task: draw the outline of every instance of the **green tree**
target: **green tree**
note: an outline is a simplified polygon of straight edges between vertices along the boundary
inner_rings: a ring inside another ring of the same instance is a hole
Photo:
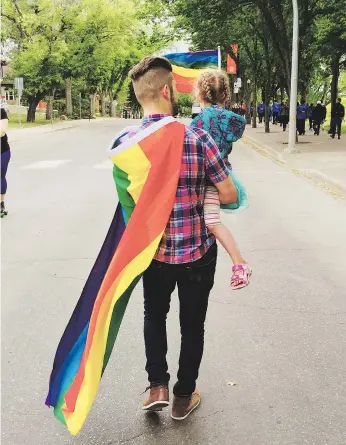
[[[316,21],[316,46],[320,57],[329,64],[332,78],[330,96],[331,103],[333,108],[336,102],[338,91],[338,86],[340,70],[346,68],[346,20],[345,5],[342,0],[320,0],[318,3],[318,13]]]
[[[49,0],[38,0],[34,2],[29,2],[22,0],[4,0],[2,7],[4,34],[10,40],[15,43],[15,48],[12,52],[13,74],[24,77],[24,96],[28,102],[28,108],[27,121],[32,123],[35,119],[35,113],[38,103],[51,91],[62,85],[61,67],[67,50],[67,45],[61,37],[60,29],[61,17],[63,13],[62,8],[54,7]]]

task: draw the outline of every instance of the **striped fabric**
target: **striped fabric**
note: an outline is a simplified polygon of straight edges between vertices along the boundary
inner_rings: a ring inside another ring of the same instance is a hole
[[[80,298],[58,346],[52,370],[46,404],[53,407],[55,415],[74,436],[80,431],[95,398],[100,381],[111,354],[130,295],[143,273],[152,261],[164,232],[174,204],[180,170],[185,132],[185,126],[179,123],[172,117],[167,117],[118,145],[119,137],[114,142],[110,150],[110,157],[115,166],[114,174],[120,202],[102,248],[86,283]]]
[[[207,186],[206,189],[204,207],[204,212],[205,222],[207,226],[213,226],[221,224],[220,211],[220,204],[219,195],[216,187],[212,186]]]

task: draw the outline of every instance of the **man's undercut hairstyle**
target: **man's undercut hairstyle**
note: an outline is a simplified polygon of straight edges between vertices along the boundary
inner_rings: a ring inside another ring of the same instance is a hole
[[[138,100],[141,104],[147,102],[153,102],[159,99],[160,93],[165,85],[172,86],[173,82],[172,65],[167,59],[160,57],[149,57],[144,58],[136,65],[132,69],[129,74],[130,78],[132,81],[135,93]]]

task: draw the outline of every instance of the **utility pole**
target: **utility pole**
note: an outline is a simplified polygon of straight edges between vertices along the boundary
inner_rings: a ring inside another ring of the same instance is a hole
[[[293,28],[292,51],[291,81],[290,98],[289,137],[288,142],[288,146],[284,151],[288,153],[293,153],[297,151],[295,147],[296,137],[296,130],[297,96],[297,87],[298,65],[298,48],[299,32],[298,9],[298,5],[297,0],[292,0],[293,12]]]

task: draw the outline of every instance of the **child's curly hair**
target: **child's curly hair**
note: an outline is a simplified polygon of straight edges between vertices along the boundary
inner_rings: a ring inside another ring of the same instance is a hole
[[[230,104],[231,96],[229,82],[227,76],[222,70],[213,70],[203,71],[199,76],[197,82],[197,94],[200,99],[208,103],[213,104],[219,104],[224,106]]]

